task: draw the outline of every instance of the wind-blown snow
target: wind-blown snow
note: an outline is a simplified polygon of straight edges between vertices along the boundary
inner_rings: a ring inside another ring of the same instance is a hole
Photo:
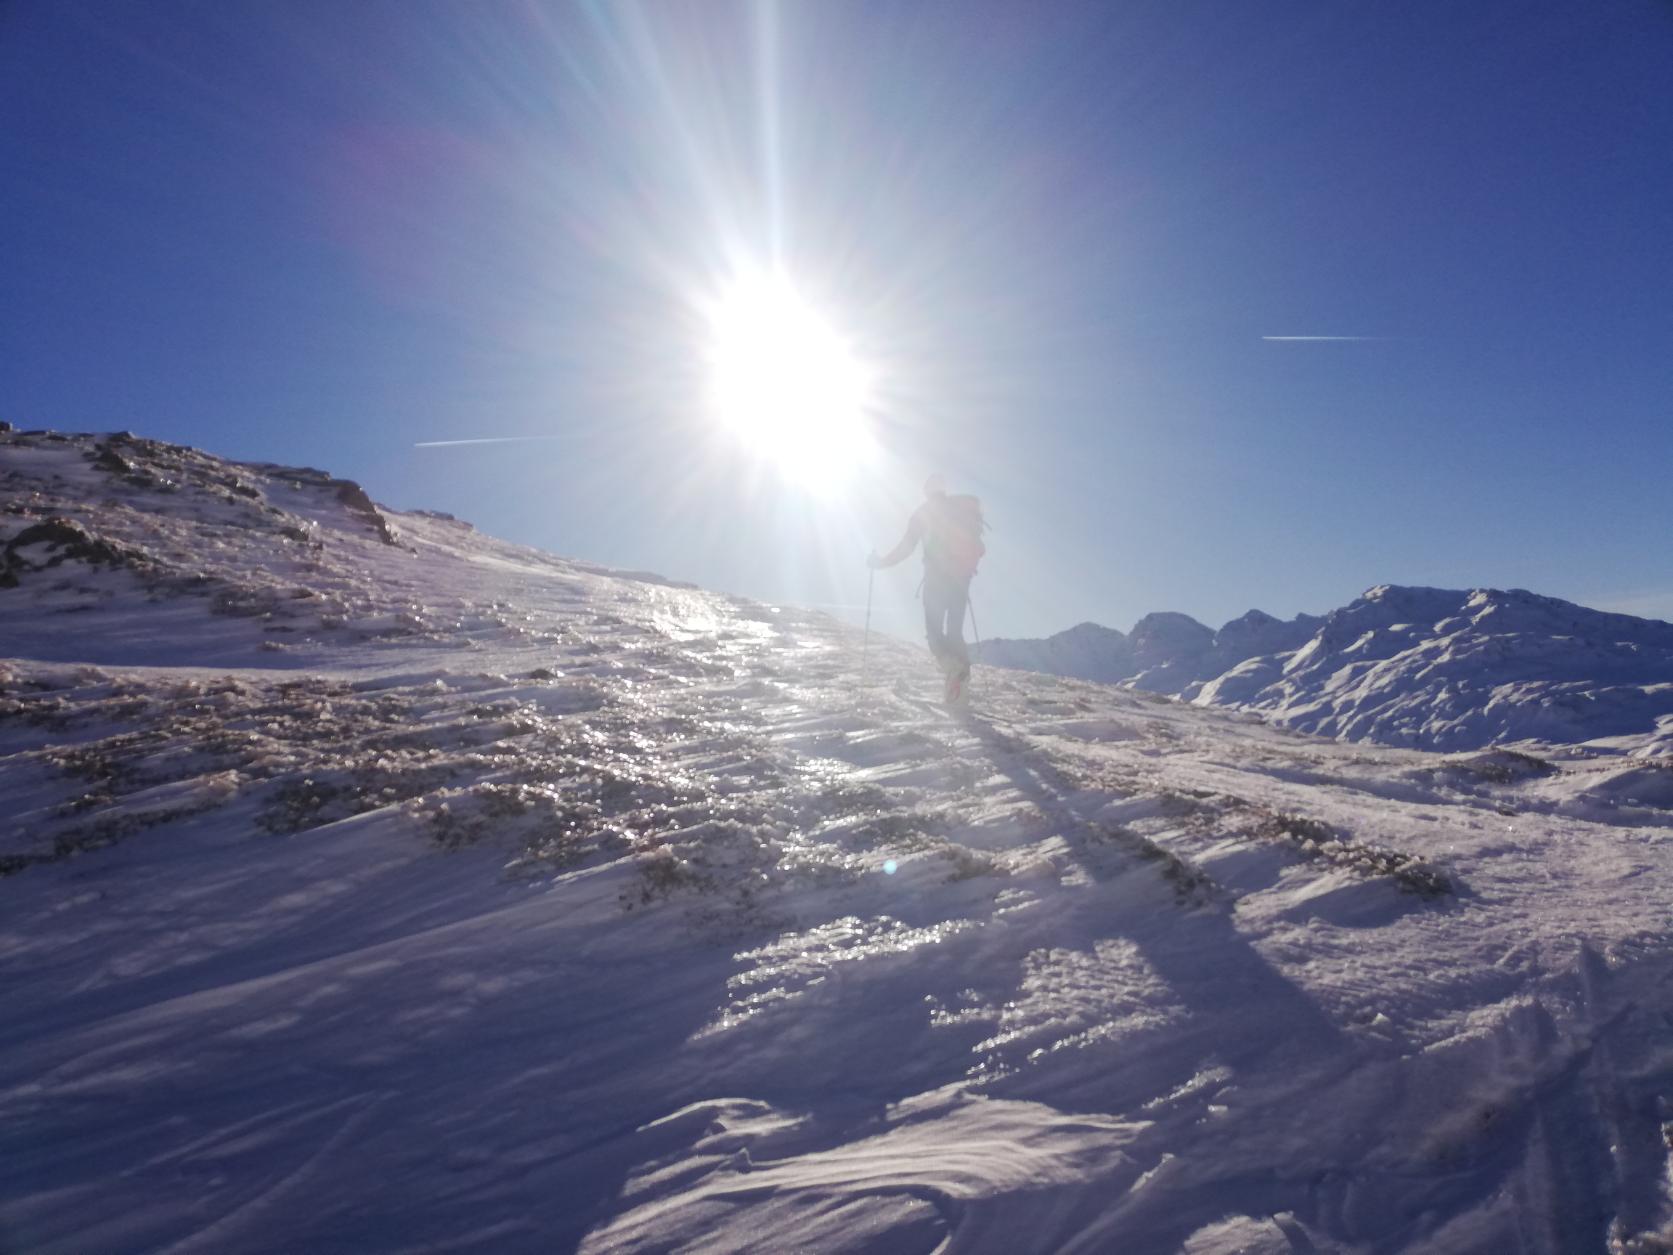
[[[0,982],[0,1248],[50,1252],[677,1250],[1586,1252],[1666,1250],[1670,1229],[1673,761],[1586,750],[1446,754],[1317,740],[1245,716],[1075,680],[978,667],[974,713],[954,720],[932,705],[923,654],[814,615],[603,570],[497,541],[445,517],[377,508],[321,472],[245,466],[150,442],[0,435],[0,545],[16,584],[0,592]],[[9,543],[54,518],[46,540]]]

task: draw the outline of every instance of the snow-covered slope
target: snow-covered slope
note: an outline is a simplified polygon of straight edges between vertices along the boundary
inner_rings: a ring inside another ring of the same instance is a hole
[[[9,586],[0,594],[0,1248],[36,1252],[501,1252],[697,1250],[951,1252],[1652,1252],[1670,1240],[1673,763],[1598,753],[1442,755],[1312,739],[1232,713],[1072,680],[978,667],[975,713],[953,720],[923,699],[934,682],[918,649],[872,641],[826,617],[597,569],[484,537],[453,520],[374,507],[326,475],[227,463],[167,446],[105,443],[0,434]]]
[[[1083,623],[1042,640],[997,638],[980,641],[977,658],[990,665],[1042,672],[1063,677],[1113,683],[1128,679],[1133,675],[1132,648],[1127,635],[1118,630],[1090,622]]]
[[[1321,619],[1306,615],[1284,622],[1255,611],[1213,633],[1182,614],[1147,615],[1129,636],[1088,623],[1043,641],[985,641],[981,657],[994,664],[1116,683],[1195,701],[1261,712],[1274,723],[1322,735],[1421,748],[1461,750],[1516,742],[1591,743],[1653,757],[1673,751],[1673,625],[1598,611],[1520,590],[1454,591],[1384,585]]]
[[[1218,677],[1246,660],[1293,651],[1305,643],[1325,620],[1305,614],[1287,622],[1253,609],[1215,632],[1183,613],[1156,612],[1141,619],[1129,634],[1088,622],[1043,639],[998,638],[980,643],[980,659],[992,665],[1107,683],[1123,683],[1145,691],[1193,696],[1204,681]]]
[[[1268,712],[1288,726],[1326,735],[1446,749],[1531,740],[1558,743],[1620,738],[1648,757],[1673,751],[1673,625],[1594,610],[1520,590],[1457,591],[1379,586],[1329,617],[1307,644],[1290,655],[1249,662],[1204,686],[1195,699],[1203,704],[1229,702]]]

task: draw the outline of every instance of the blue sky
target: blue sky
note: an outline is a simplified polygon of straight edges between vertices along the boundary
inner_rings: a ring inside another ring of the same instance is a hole
[[[1673,619],[1673,91],[1673,10],[1661,3],[1040,3],[443,3],[391,0],[131,4],[12,0],[0,7],[0,413],[22,427],[135,431],[240,458],[308,463],[359,479],[387,504],[448,510],[494,533],[593,561],[647,569],[749,595],[859,609],[866,595],[865,551],[893,543],[928,469],[983,497],[993,532],[974,596],[985,634],[1039,635],[1090,619],[1125,628],[1147,610],[1179,609],[1215,625],[1255,605],[1281,615],[1332,608],[1378,582],[1515,587]],[[783,477],[707,412],[705,307],[752,266],[783,271],[873,374],[875,462],[820,494]],[[877,577],[878,625],[911,630],[911,568]],[[421,448],[421,442],[516,436],[518,442]]]

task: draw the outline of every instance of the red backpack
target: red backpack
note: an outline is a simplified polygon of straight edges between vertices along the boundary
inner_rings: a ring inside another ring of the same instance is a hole
[[[986,549],[982,534],[986,527],[979,499],[975,495],[959,494],[941,497],[930,518],[930,525],[925,540],[926,559],[961,578],[968,578],[974,575]]]

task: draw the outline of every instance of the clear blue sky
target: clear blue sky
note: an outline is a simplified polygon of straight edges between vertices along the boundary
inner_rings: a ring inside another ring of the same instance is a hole
[[[982,495],[994,530],[975,596],[985,634],[1041,635],[1089,618],[1123,628],[1149,609],[1180,609],[1214,625],[1255,605],[1281,615],[1332,608],[1378,582],[1513,586],[1673,619],[1673,6],[1653,0],[1595,3],[1029,3],[983,0],[755,4],[300,0],[130,3],[0,0],[0,415],[23,427],[135,431],[242,458],[315,464],[358,479],[389,505],[445,509],[509,539],[757,596],[857,606],[866,594],[865,551],[892,543],[928,469]],[[776,263],[875,371],[881,461],[837,496],[815,497],[762,466],[704,411],[704,306],[732,270]],[[879,623],[906,630],[915,578],[907,569],[878,577]],[[423,449],[418,442],[509,435],[540,440]]]

